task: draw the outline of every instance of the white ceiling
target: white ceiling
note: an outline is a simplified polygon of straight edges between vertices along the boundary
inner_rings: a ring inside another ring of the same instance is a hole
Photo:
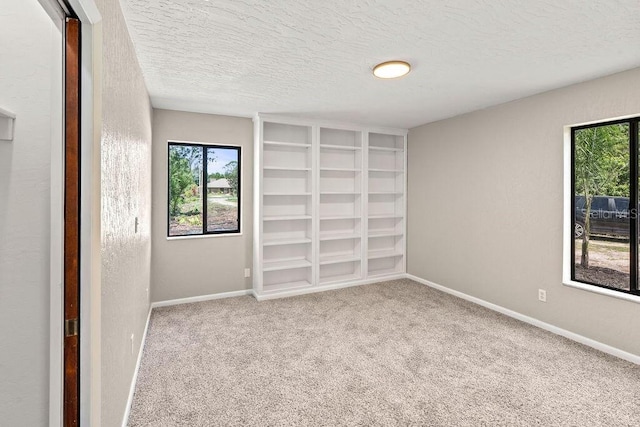
[[[408,128],[574,83],[640,66],[640,1],[631,0],[288,0],[121,0],[153,105],[158,108],[247,116],[263,112]],[[405,78],[384,81],[373,77],[370,70],[376,63],[394,59],[408,60],[414,68]]]

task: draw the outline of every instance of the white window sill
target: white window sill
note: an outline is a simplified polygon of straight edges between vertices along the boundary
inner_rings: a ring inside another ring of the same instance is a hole
[[[563,281],[563,285],[599,294],[620,299],[633,302],[640,304],[640,296],[625,293],[596,286],[590,285],[583,283],[570,280]]]
[[[241,237],[244,233],[226,233],[222,234],[214,234],[196,235],[192,235],[176,236],[166,237],[166,240],[170,241],[177,240],[203,239],[212,238],[236,237]]]

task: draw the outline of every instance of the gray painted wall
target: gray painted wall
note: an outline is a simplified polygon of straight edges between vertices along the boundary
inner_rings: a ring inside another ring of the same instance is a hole
[[[251,288],[251,278],[244,278],[244,268],[252,268],[252,223],[253,129],[252,119],[156,109],[154,113],[153,128],[153,230],[152,271],[152,302],[205,295]],[[242,227],[242,235],[233,235],[173,240],[167,240],[167,143],[170,140],[238,145],[242,146]]]
[[[640,304],[562,286],[563,204],[563,126],[572,124],[640,113],[640,68],[560,89],[484,110],[414,128],[409,133],[408,244],[408,271],[412,274],[640,356],[640,328],[629,327],[640,324]],[[537,301],[538,288],[547,289],[547,304]]]
[[[53,99],[61,100],[62,78],[54,86],[54,67],[61,70],[62,58],[62,35],[37,0],[11,0],[1,2],[0,22],[0,106],[17,114],[14,142],[0,141],[0,424],[8,426],[43,426],[48,424],[49,380],[49,336],[51,209],[51,169],[52,121],[57,120],[57,126],[61,131],[61,117],[52,116]]]
[[[101,204],[102,244],[101,248],[102,316],[102,371],[101,405],[102,427],[109,427],[121,425],[149,308],[149,295],[151,248],[151,151],[152,111],[142,75],[118,0],[96,0],[102,16],[102,90],[101,185],[102,189]],[[139,218],[139,231],[135,232],[135,217]],[[131,334],[135,335],[132,349]]]

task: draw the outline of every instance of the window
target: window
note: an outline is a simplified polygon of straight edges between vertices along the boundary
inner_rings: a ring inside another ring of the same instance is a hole
[[[169,142],[168,147],[168,237],[183,236],[240,233],[241,191],[241,148],[236,146],[227,146],[204,144]]]
[[[571,129],[571,187],[574,201],[571,225],[572,240],[571,280],[640,296],[638,246],[640,242],[638,221],[639,183],[638,165],[640,161],[638,145],[638,124],[639,118],[575,127]]]

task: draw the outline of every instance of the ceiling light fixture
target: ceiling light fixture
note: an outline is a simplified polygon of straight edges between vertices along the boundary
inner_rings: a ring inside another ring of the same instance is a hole
[[[376,65],[373,69],[373,73],[376,77],[384,79],[391,79],[401,77],[409,73],[411,69],[410,64],[404,61],[393,60],[395,61],[389,61]]]

